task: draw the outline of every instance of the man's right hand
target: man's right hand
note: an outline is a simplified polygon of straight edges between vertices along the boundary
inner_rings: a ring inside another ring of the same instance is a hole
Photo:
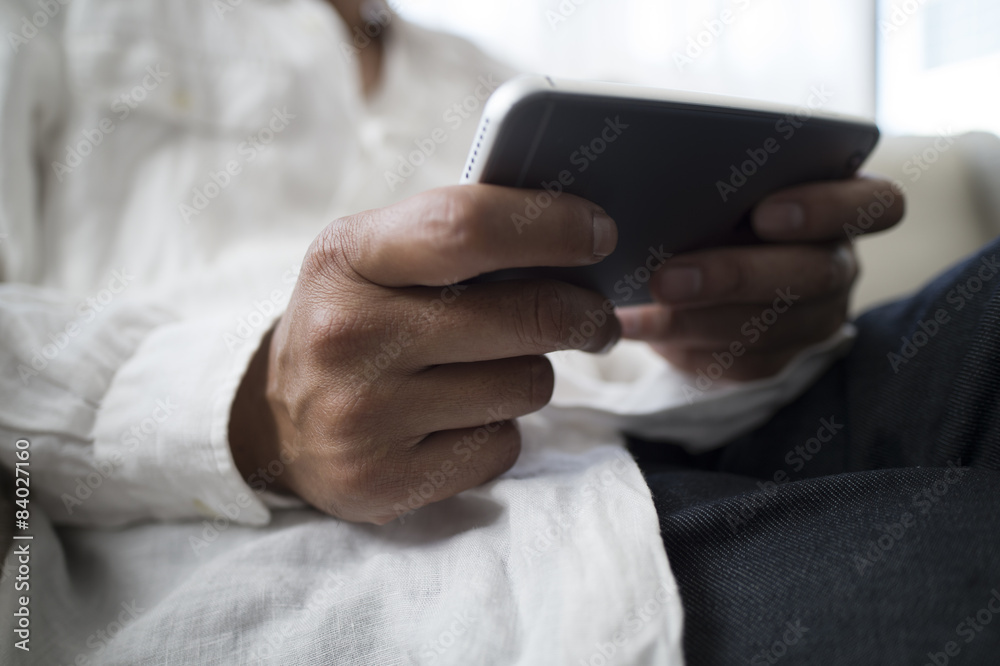
[[[567,193],[555,199],[531,225],[514,225],[512,213],[523,214],[530,191],[479,185],[435,189],[390,207],[336,220],[310,246],[287,311],[264,342],[241,385],[230,419],[230,442],[237,465],[246,476],[278,459],[283,450],[293,450],[295,459],[275,481],[276,489],[294,493],[321,510],[345,520],[385,524],[405,510],[446,498],[490,480],[512,467],[520,451],[520,435],[513,419],[541,409],[551,398],[554,376],[544,353],[570,347],[571,328],[578,330],[592,312],[605,309],[603,296],[559,282],[503,282],[465,286],[457,282],[502,268],[596,264],[616,247],[617,227],[598,206]],[[611,315],[581,347],[594,353],[611,347],[621,335],[618,321]]]

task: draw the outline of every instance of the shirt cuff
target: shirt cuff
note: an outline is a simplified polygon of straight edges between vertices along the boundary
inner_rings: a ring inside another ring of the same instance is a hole
[[[854,325],[846,324],[830,338],[801,352],[778,375],[749,383],[725,380],[721,360],[718,368],[710,366],[698,374],[692,375],[676,369],[644,343],[625,341],[605,356],[595,356],[573,351],[551,353],[556,378],[554,393],[549,409],[553,418],[587,423],[594,427],[618,430],[649,439],[677,442],[693,453],[715,448],[763,424],[779,409],[801,395],[840,357],[848,352],[857,333]]]
[[[98,414],[93,434],[98,457],[117,457],[123,463],[117,472],[133,490],[134,498],[154,517],[164,520],[203,517],[250,525],[264,525],[270,521],[270,513],[260,493],[251,488],[237,469],[228,444],[229,415],[238,387],[262,339],[279,314],[253,321],[254,327],[229,316],[171,323],[155,328],[115,375]],[[269,464],[268,474],[281,474],[285,464],[278,459]]]

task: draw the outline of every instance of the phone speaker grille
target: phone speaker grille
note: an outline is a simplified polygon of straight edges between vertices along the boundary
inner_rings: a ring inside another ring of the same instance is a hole
[[[465,175],[465,179],[468,179],[471,175],[472,170],[478,157],[478,151],[479,151],[489,125],[489,118],[484,118],[481,131],[477,137],[467,167]]]

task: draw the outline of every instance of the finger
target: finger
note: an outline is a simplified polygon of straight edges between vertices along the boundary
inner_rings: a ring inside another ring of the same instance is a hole
[[[554,373],[550,362],[544,356],[529,356],[493,361],[440,365],[426,370],[408,378],[402,390],[409,397],[398,402],[398,418],[420,433],[467,428],[483,425],[485,414],[491,422],[510,420],[539,410],[550,401],[554,385]]]
[[[848,180],[807,184],[778,192],[762,201],[753,212],[753,228],[760,238],[773,241],[817,241],[851,239],[860,234],[886,230],[901,221],[905,211],[905,197],[889,180],[862,176]]]
[[[737,343],[758,353],[778,350],[795,346],[802,348],[826,339],[841,327],[847,318],[847,295],[832,301],[790,306],[781,302],[763,310],[749,306],[732,306],[698,309],[677,309],[664,306],[642,306],[622,310],[618,313],[625,337],[652,343],[680,345],[704,351],[727,350]]]
[[[399,331],[388,339],[399,347],[397,369],[406,372],[414,372],[436,365],[472,362],[538,355],[566,349],[600,352],[613,346],[620,337],[620,327],[614,315],[614,304],[597,293],[557,281],[507,281],[480,285],[456,285],[443,292],[426,288],[407,290],[393,295],[394,303],[377,309],[384,322],[372,324],[373,330],[387,329]],[[447,295],[448,303],[442,301],[442,293]]]
[[[612,252],[617,242],[617,227],[599,206],[574,196],[484,185],[467,185],[432,190],[392,206],[335,221],[319,236],[309,256],[347,268],[369,282],[389,287],[451,284],[497,269],[538,266],[578,266],[596,263]]]
[[[668,360],[671,365],[689,374],[709,378],[711,382],[748,381],[770,377],[779,373],[803,348],[763,354],[747,353],[738,357],[730,355],[724,358],[728,367],[724,367],[720,362],[718,352],[709,352],[671,345],[654,345],[654,349]]]
[[[482,426],[434,433],[406,452],[400,466],[385,474],[398,474],[401,467],[408,471],[402,480],[396,480],[381,511],[372,522],[383,524],[409,512],[418,510],[426,505],[447,499],[465,490],[479,486],[495,478],[512,467],[521,452],[521,436],[515,421],[506,421]]]
[[[660,303],[695,305],[734,303],[767,303],[789,291],[803,299],[826,298],[849,289],[857,275],[857,263],[851,247],[846,244],[816,244],[812,245],[759,245],[707,250],[681,255],[667,262],[650,282],[651,293]]]

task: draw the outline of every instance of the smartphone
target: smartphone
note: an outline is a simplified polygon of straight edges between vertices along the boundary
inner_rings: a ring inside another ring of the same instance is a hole
[[[648,284],[652,273],[668,257],[700,248],[758,242],[749,225],[749,215],[756,203],[775,191],[802,183],[852,178],[878,143],[879,131],[871,121],[823,111],[820,95],[801,108],[724,97],[622,85],[561,80],[538,76],[515,78],[499,87],[488,100],[462,175],[461,183],[485,183],[526,189],[524,208],[511,212],[511,224],[520,229],[537,221],[545,207],[566,192],[599,204],[618,223],[619,239],[616,251],[598,265],[569,268],[545,267],[505,270],[480,276],[476,281],[507,279],[558,279],[600,292],[620,306],[651,302]]]

